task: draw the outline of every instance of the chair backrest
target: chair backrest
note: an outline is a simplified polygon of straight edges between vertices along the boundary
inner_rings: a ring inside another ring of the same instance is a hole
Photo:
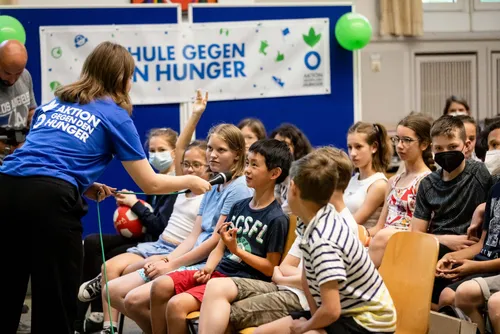
[[[428,331],[432,292],[439,247],[439,243],[433,235],[419,232],[400,232],[395,234],[389,239],[379,271],[392,297],[397,313],[397,325],[396,334],[426,334]]]
[[[289,214],[289,227],[286,241],[285,246],[282,257],[280,262],[282,262],[286,256],[289,250],[293,244],[295,240],[296,236],[295,232],[297,223],[297,217],[294,215]]]

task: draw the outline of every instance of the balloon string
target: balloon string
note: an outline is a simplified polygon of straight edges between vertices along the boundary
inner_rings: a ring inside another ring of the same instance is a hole
[[[108,314],[112,315],[111,311],[110,294],[109,295],[108,282],[107,274],[106,261],[104,248],[103,241],[102,228],[101,224],[100,207],[99,202],[97,202],[97,208],[98,224],[100,240],[102,257],[103,265],[103,270],[105,283],[106,295],[108,306]],[[111,325],[111,333],[114,334],[114,327],[115,326]]]

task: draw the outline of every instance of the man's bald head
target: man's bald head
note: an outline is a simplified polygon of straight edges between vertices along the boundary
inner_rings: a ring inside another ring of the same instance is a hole
[[[0,80],[5,86],[10,86],[14,85],[24,70],[26,65],[28,56],[26,49],[24,45],[18,41],[14,40],[8,40],[0,43]]]

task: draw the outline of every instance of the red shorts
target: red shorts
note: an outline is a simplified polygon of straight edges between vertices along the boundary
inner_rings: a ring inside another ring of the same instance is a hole
[[[174,284],[175,294],[179,294],[184,292],[190,294],[199,301],[202,302],[204,294],[206,288],[206,284],[200,284],[194,279],[194,275],[198,270],[185,270],[183,271],[177,271],[172,273],[166,274],[173,280]],[[227,276],[214,270],[210,278],[226,277]]]

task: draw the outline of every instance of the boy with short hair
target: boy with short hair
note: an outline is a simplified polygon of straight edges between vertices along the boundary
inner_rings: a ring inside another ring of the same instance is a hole
[[[443,168],[431,173],[421,181],[417,195],[416,206],[411,224],[412,231],[428,232],[436,235],[441,245],[440,252],[440,257],[449,252],[473,245],[475,241],[467,239],[466,231],[469,226],[475,209],[481,204],[485,202],[489,191],[493,184],[492,178],[483,163],[471,160],[465,160],[464,152],[467,146],[467,141],[463,122],[456,117],[445,115],[436,120],[431,129],[432,144],[436,163]]]
[[[349,231],[349,227],[332,205],[328,203],[338,181],[337,165],[330,155],[320,149],[294,162],[290,171],[290,185],[288,193],[288,199],[291,211],[303,220],[305,227],[300,245],[303,253],[304,262],[303,285],[311,311],[301,312],[291,314],[295,320],[289,330],[294,333],[321,333],[321,329],[329,333],[369,333],[394,332],[396,323],[395,309],[388,290],[358,238]]]
[[[440,245],[439,258],[450,252],[474,245],[478,240],[469,240],[467,236],[467,230],[470,225],[473,214],[477,206],[485,202],[489,191],[493,184],[493,179],[483,163],[472,160],[465,160],[464,152],[468,145],[463,121],[454,116],[444,115],[435,121],[431,129],[432,144],[436,163],[442,168],[431,173],[420,182],[416,202],[416,206],[411,223],[411,230],[415,231],[432,233],[438,238]],[[437,305],[442,290],[448,284],[437,277],[434,287],[432,302]]]
[[[186,315],[199,309],[204,295],[207,282],[212,278],[221,277],[243,277],[270,281],[275,266],[280,262],[288,231],[289,220],[274,197],[274,186],[286,179],[293,158],[287,144],[274,139],[264,139],[256,142],[249,148],[245,171],[247,186],[254,189],[254,196],[235,203],[228,215],[229,221],[215,228],[221,236],[218,246],[211,252],[204,269],[198,270],[187,270],[170,273],[155,280],[151,289],[151,317],[153,333],[177,333],[185,333],[187,330]]]

